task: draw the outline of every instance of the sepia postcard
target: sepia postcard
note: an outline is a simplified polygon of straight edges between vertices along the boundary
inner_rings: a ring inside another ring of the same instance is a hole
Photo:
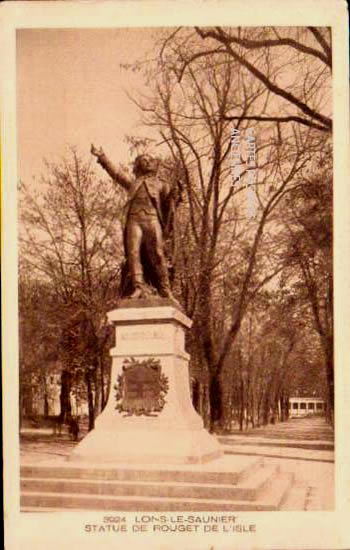
[[[0,6],[1,120],[3,427],[5,548],[9,550],[69,548],[178,550],[304,549],[344,550],[350,547],[347,519],[350,515],[350,386],[349,357],[350,321],[349,48],[347,5],[342,1],[237,1],[118,0],[102,2],[7,1]]]

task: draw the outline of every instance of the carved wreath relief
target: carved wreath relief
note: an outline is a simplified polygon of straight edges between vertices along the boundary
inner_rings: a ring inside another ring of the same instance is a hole
[[[163,409],[165,402],[164,398],[168,391],[168,379],[161,371],[160,359],[151,358],[139,361],[131,357],[130,359],[125,359],[122,368],[122,374],[118,376],[117,382],[114,386],[116,393],[115,395],[117,403],[116,408],[120,413],[126,413],[124,416],[136,415],[155,416]]]

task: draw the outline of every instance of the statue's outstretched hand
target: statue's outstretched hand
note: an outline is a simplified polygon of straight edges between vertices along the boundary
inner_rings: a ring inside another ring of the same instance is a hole
[[[91,152],[94,156],[99,157],[104,154],[102,147],[98,148],[96,148],[92,143],[91,146]]]

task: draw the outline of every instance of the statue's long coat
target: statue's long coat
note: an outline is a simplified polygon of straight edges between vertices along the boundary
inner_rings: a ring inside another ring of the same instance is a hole
[[[152,176],[137,178],[131,187],[129,193],[129,199],[126,206],[126,220],[124,228],[124,250],[126,250],[126,230],[132,201],[140,185],[144,184],[147,188],[148,192],[158,216],[158,220],[162,228],[164,251],[169,264],[170,270],[172,266],[172,239],[174,232],[174,219],[176,206],[174,188],[165,177],[159,173]],[[147,253],[146,247],[141,246],[141,261],[143,269],[144,280],[148,285],[157,289],[158,279],[153,269],[153,264]],[[131,293],[132,289],[130,284],[127,263],[122,268],[121,293],[122,296],[126,296]]]

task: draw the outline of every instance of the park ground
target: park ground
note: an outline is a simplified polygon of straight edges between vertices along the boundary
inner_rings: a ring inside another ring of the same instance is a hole
[[[238,431],[228,436],[219,437],[220,442],[225,445],[225,452],[234,454],[253,455],[264,457],[265,463],[277,463],[283,471],[293,472],[295,477],[294,487],[281,509],[326,510],[334,510],[334,433],[332,428],[326,421],[324,417],[314,416],[309,416],[302,418],[294,418],[282,423],[273,424],[263,427],[251,429],[243,433]]]
[[[313,417],[309,417],[290,419],[285,422],[258,428],[252,428],[245,432],[234,431],[228,435],[218,437],[223,446],[226,454],[232,455],[233,461],[235,455],[241,455],[263,457],[266,464],[277,463],[282,471],[293,472],[295,477],[295,483],[293,489],[281,509],[318,510],[332,510],[334,506],[334,436],[332,428],[323,417]],[[20,447],[21,463],[45,462],[49,459],[62,458],[70,454],[77,443],[71,440],[68,434],[59,435],[53,435],[51,430],[34,430],[24,429],[21,434],[21,443]]]

